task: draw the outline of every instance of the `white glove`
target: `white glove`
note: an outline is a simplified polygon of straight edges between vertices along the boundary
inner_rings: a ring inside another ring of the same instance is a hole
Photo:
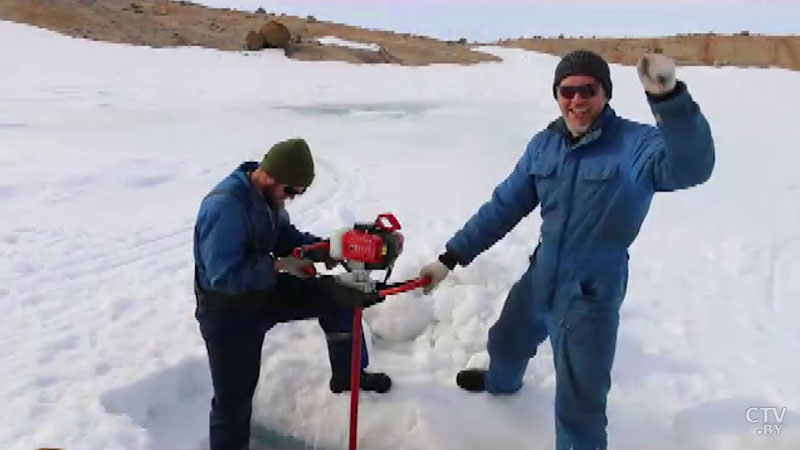
[[[446,278],[450,271],[444,264],[437,259],[421,268],[419,277],[430,277],[431,282],[423,287],[423,293],[428,294],[434,290],[438,285],[442,281]]]
[[[275,270],[279,272],[285,272],[302,279],[312,278],[313,274],[305,271],[310,267],[313,271],[313,261],[309,259],[300,258],[290,256],[279,258],[275,261]]]
[[[637,71],[642,85],[648,93],[656,95],[662,95],[670,92],[676,87],[675,65],[674,61],[668,57],[662,54],[657,54],[649,53],[643,55],[637,63]]]

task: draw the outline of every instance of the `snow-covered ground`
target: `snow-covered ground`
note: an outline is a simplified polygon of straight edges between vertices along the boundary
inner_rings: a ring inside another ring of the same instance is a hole
[[[0,448],[14,450],[53,446],[71,449],[202,449],[206,438],[210,382],[202,341],[193,318],[191,239],[196,208],[203,195],[242,160],[259,158],[274,141],[293,136],[305,136],[315,156],[319,173],[311,190],[288,207],[297,225],[319,234],[392,210],[402,222],[407,244],[393,278],[412,278],[484,199],[515,162],[531,135],[558,114],[549,89],[556,58],[518,50],[489,49],[505,61],[469,67],[435,66],[416,68],[286,60],[280,52],[226,53],[196,48],[157,50],[71,39],[29,27],[0,21],[0,181]],[[797,115],[800,74],[782,70],[679,68],[679,72],[709,118],[717,143],[717,168],[709,183],[687,192],[658,196],[631,256],[631,280],[623,313],[609,409],[612,449],[800,449],[798,355],[800,351],[800,188]],[[467,269],[458,269],[431,297],[405,293],[367,311],[374,369],[388,371],[396,382],[390,394],[362,396],[359,448],[375,450],[552,449],[553,369],[547,344],[529,367],[521,393],[502,398],[462,393],[453,382],[459,368],[486,364],[485,338],[508,290],[523,270],[537,239],[539,220],[536,212]],[[334,449],[346,446],[348,397],[330,394],[323,336],[313,321],[278,326],[267,335],[255,417],[258,442],[292,438],[310,448]],[[613,66],[614,106],[622,116],[653,123],[633,68]],[[751,407],[788,408],[780,436],[759,436]]]

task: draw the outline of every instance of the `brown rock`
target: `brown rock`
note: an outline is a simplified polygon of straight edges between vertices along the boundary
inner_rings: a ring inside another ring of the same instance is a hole
[[[169,0],[156,0],[155,4],[153,8],[153,13],[156,15],[169,15]]]
[[[265,43],[265,48],[280,48],[285,49],[290,41],[291,36],[287,27],[278,21],[268,21],[259,31],[263,38]]]
[[[381,62],[385,63],[400,64],[401,60],[394,55],[384,46],[380,46],[378,52]]]
[[[266,43],[262,34],[254,30],[250,30],[247,35],[245,42],[245,50],[256,51],[265,48]]]

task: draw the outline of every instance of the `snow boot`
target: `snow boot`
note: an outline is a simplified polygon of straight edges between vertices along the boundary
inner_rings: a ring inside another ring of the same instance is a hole
[[[486,391],[485,383],[487,371],[486,369],[466,369],[461,371],[457,374],[456,381],[459,387],[470,392],[480,393]]]
[[[360,376],[360,390],[379,393],[384,393],[390,390],[391,386],[391,380],[389,376],[384,373],[377,372],[373,373],[362,370]],[[330,380],[330,390],[334,393],[338,393],[350,391],[350,379],[349,374],[346,376],[332,376]]]

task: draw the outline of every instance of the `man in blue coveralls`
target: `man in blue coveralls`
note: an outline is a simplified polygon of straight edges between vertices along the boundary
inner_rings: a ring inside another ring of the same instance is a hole
[[[565,55],[557,66],[552,90],[562,115],[533,137],[512,172],[495,189],[491,197],[446,244],[444,253],[421,269],[421,276],[431,276],[430,292],[457,265],[465,266],[500,239],[538,205],[542,216],[539,244],[525,273],[510,290],[499,318],[489,331],[487,348],[490,358],[489,369],[466,369],[457,374],[457,384],[466,391],[509,395],[519,390],[529,359],[536,354],[537,346],[550,336],[556,377],[556,449],[593,450],[607,448],[606,400],[611,384],[610,374],[615,352],[620,307],[626,291],[628,272],[628,249],[634,240],[647,213],[654,193],[683,189],[705,182],[711,175],[715,158],[710,126],[682,81],[676,81],[674,61],[661,54],[646,54],[636,66],[657,126],[644,125],[618,117],[608,103],[613,93],[609,67],[600,55],[581,49]]]
[[[243,162],[202,200],[198,214],[194,234],[196,316],[207,350],[214,394],[211,404],[209,436],[211,450],[246,450],[249,446],[252,399],[259,378],[262,345],[266,332],[279,323],[312,318],[317,318],[327,340],[332,375],[328,386],[333,393],[350,390],[350,358],[353,305],[368,306],[381,299],[336,283],[331,277],[310,277],[304,270],[313,261],[289,256],[293,248],[318,241],[318,237],[298,230],[290,221],[284,202],[304,193],[314,180],[314,165],[309,147],[303,139],[295,138],[276,143],[267,153],[262,162]],[[391,379],[385,374],[364,371],[368,361],[365,344],[362,338],[360,386],[362,390],[384,393],[391,388]],[[336,263],[327,257],[326,264]]]

